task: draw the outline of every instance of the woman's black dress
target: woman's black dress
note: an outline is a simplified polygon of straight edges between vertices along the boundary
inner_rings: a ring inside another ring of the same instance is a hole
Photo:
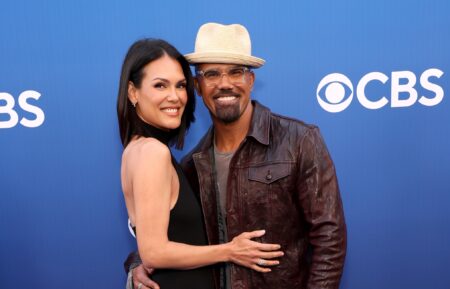
[[[200,201],[192,190],[180,166],[172,156],[172,163],[176,170],[178,177],[180,186],[178,199],[174,207],[170,213],[170,219],[168,229],[168,237],[170,241],[183,243],[191,245],[208,245]],[[157,269],[151,277],[156,282],[164,289],[214,289],[212,267],[202,267],[197,269],[185,270]],[[142,130],[136,133],[143,136],[156,138],[167,145],[171,136],[165,132],[147,124]]]

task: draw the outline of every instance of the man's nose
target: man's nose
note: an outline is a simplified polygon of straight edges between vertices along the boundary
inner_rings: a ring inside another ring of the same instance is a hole
[[[227,73],[222,73],[219,80],[218,87],[219,88],[223,89],[224,88],[231,88],[233,86]]]

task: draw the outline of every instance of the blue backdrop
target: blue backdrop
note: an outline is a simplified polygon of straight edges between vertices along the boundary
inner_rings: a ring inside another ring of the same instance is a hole
[[[183,53],[192,53],[197,30],[204,22],[242,23],[250,30],[254,55],[267,59],[267,64],[256,72],[257,79],[253,97],[277,112],[319,125],[337,167],[348,228],[348,251],[341,289],[446,289],[450,288],[450,216],[450,103],[447,95],[450,91],[450,1],[390,0],[364,1],[149,1],[39,1],[3,0],[0,5],[0,267],[1,288],[124,288],[125,278],[122,263],[128,252],[135,248],[135,241],[128,233],[127,218],[119,180],[121,150],[115,108],[121,62],[130,44],[141,37],[160,37],[172,42]],[[190,132],[185,150],[175,154],[179,157],[192,148],[210,124],[208,115],[199,98],[197,121]]]

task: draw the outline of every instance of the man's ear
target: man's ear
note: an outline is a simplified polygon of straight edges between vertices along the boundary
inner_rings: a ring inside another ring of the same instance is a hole
[[[253,71],[250,71],[249,75],[250,79],[249,78],[250,82],[250,89],[252,92],[254,84],[255,80],[255,76],[256,77]]]
[[[194,78],[194,87],[197,94],[197,95],[201,97],[202,95],[201,88],[197,78]]]
[[[132,81],[129,81],[128,86],[128,99],[129,99],[131,103],[135,105],[138,101],[137,92],[137,90]]]

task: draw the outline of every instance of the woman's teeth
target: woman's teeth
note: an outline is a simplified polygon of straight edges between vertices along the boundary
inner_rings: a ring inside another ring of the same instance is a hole
[[[179,110],[176,108],[166,108],[164,109],[163,110],[163,111],[170,112],[176,112]]]

